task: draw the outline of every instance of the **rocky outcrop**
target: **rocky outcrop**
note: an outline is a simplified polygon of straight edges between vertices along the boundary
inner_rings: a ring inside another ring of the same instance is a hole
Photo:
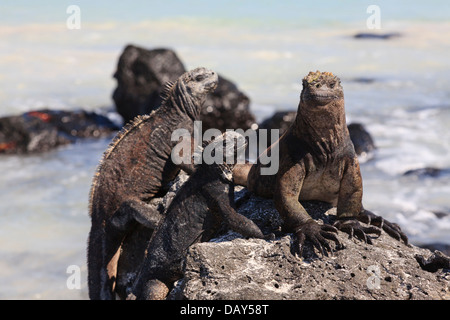
[[[254,239],[246,240],[238,238],[234,240],[215,243],[202,243],[192,246],[187,256],[185,276],[179,283],[173,297],[185,299],[349,299],[450,299],[450,273],[439,270],[434,273],[422,269],[414,256],[419,255],[431,256],[431,252],[416,247],[410,248],[399,245],[387,236],[383,235],[371,246],[356,242],[341,235],[340,239],[347,247],[336,252],[330,257],[316,258],[310,247],[310,259],[300,259],[290,253],[291,237],[286,236],[274,241],[266,241]]]
[[[236,187],[235,200],[238,207],[238,212],[253,220],[265,234],[272,232],[276,235],[275,240],[244,239],[237,233],[223,229],[216,237],[209,242],[195,244],[188,250],[184,266],[184,277],[177,282],[167,299],[207,300],[216,299],[256,299],[362,299],[450,299],[450,259],[439,251],[432,252],[428,249],[405,244],[394,239],[383,232],[380,237],[372,238],[373,245],[369,245],[355,239],[349,239],[347,234],[339,232],[338,237],[344,247],[335,249],[332,255],[322,256],[306,241],[303,256],[299,258],[292,250],[295,244],[291,235],[281,231],[283,222],[274,206],[273,201],[252,195],[248,190],[242,187]],[[334,223],[336,209],[325,203],[319,202],[301,202],[312,217],[321,223]],[[131,263],[119,265],[118,287],[123,294],[132,283],[138,270],[132,256],[122,259]],[[175,181],[164,198],[155,199],[153,203],[162,212],[169,206],[178,189],[187,181],[188,176],[182,173]],[[126,250],[129,255],[143,255],[146,246]],[[140,242],[147,243],[148,238],[143,237]]]
[[[161,101],[160,96],[163,85],[168,81],[173,81],[186,71],[183,64],[174,51],[167,49],[156,49],[150,50],[134,46],[129,44],[121,54],[114,77],[117,81],[117,86],[113,94],[113,99],[115,103],[117,112],[123,117],[125,122],[132,120],[135,116],[149,113],[160,105]],[[233,83],[220,75],[217,88],[206,101],[200,117],[203,123],[203,129],[216,128],[220,130],[241,128],[246,131],[256,121],[250,110],[250,99]]]
[[[402,175],[407,176],[419,178],[429,178],[427,177],[434,178],[438,178],[444,175],[450,175],[450,169],[448,168],[443,169],[439,168],[429,167],[423,167],[425,168],[414,169],[408,170]]]
[[[117,81],[117,86],[113,93],[113,98],[117,111],[123,118],[125,123],[132,120],[137,116],[149,113],[155,108],[159,106],[161,102],[160,94],[164,84],[169,81],[175,81],[186,71],[181,61],[173,50],[163,49],[159,49],[149,50],[131,45],[127,45],[120,56],[114,77]]]
[[[373,239],[373,246],[354,239],[349,239],[346,234],[339,232],[338,236],[343,246],[328,256],[318,256],[312,245],[307,243],[302,259],[292,252],[293,243],[291,235],[280,233],[281,220],[271,201],[253,196],[244,189],[237,193],[237,201],[241,204],[239,212],[253,219],[263,231],[272,230],[279,236],[273,241],[254,239],[242,239],[239,234],[228,232],[210,242],[193,245],[188,252],[185,264],[184,278],[178,281],[168,298],[175,299],[257,299],[409,299],[450,299],[450,270],[445,268],[449,258],[437,251],[433,255],[431,251],[411,245],[407,246],[383,233],[380,237]],[[333,223],[335,210],[324,203],[307,202],[304,206],[316,220],[326,223]]]
[[[441,252],[448,256],[450,256],[450,244],[440,243],[430,243],[428,244],[420,245],[421,248],[424,248],[428,249],[432,251],[436,251],[436,250]]]

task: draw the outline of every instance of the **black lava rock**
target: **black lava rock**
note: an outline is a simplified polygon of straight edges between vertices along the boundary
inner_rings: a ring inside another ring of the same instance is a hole
[[[167,49],[158,49],[150,50],[129,45],[124,50],[119,59],[117,70],[114,75],[117,80],[117,87],[112,95],[115,103],[117,112],[123,117],[126,123],[137,116],[149,113],[160,105],[161,101],[160,95],[164,84],[168,81],[174,81],[186,71],[183,64],[174,51]],[[244,93],[240,91],[234,83],[220,75],[217,89],[206,100],[201,113],[202,127],[204,131],[210,128],[216,128],[222,131],[229,129],[248,129],[256,121],[250,110],[250,100]]]
[[[21,115],[0,118],[0,154],[18,154],[44,152],[52,149],[58,146],[72,143],[81,138],[97,138],[108,135],[119,129],[117,126],[106,117],[95,112],[79,111],[67,111],[49,110],[45,109],[27,112]]]

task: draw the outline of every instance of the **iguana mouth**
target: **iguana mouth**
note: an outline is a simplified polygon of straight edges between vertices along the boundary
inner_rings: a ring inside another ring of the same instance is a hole
[[[337,99],[338,97],[338,96],[334,94],[316,93],[308,93],[307,95],[312,98],[314,99],[321,100],[328,100]]]
[[[313,101],[317,102],[319,106],[325,105],[334,100],[340,99],[338,98],[340,97],[336,94],[328,93],[313,93],[308,90],[302,95],[303,100],[306,101]]]
[[[211,92],[215,90],[217,88],[218,82],[217,78],[214,78],[209,81],[205,83],[205,86],[206,90]]]
[[[201,67],[198,68],[193,70],[192,80],[196,82],[201,83],[207,91],[211,91],[215,89],[217,87],[219,79],[218,74],[211,70]]]

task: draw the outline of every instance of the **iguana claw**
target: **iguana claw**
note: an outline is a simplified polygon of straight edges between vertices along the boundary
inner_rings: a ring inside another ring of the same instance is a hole
[[[397,224],[392,223],[377,215],[367,210],[363,210],[357,217],[344,219],[338,219],[334,224],[335,227],[344,232],[350,235],[350,239],[353,236],[367,243],[372,244],[372,239],[366,235],[371,234],[375,234],[379,236],[381,235],[381,229],[385,231],[389,235],[399,241],[403,241],[408,246],[408,238]],[[362,226],[359,222],[362,222],[369,225],[369,227]]]
[[[341,231],[345,232],[345,233],[349,234],[349,238],[355,237],[364,242],[372,245],[372,241],[368,234],[375,234],[379,237],[381,233],[381,229],[373,226],[367,227],[362,226],[356,218],[351,218],[353,219],[337,220],[334,224],[334,226]]]
[[[328,240],[334,241],[337,247],[341,245],[337,237],[332,233],[337,233],[337,229],[330,225],[320,225],[314,221],[309,221],[298,228],[295,232],[297,239],[298,243],[297,252],[302,257],[305,238],[312,242],[313,246],[323,255],[327,255],[327,252],[332,252],[332,249],[329,244]]]
[[[388,234],[399,241],[403,241],[408,246],[408,239],[398,224],[392,223],[385,219],[380,216],[376,215],[370,211],[364,210],[356,217],[359,221],[381,228]]]

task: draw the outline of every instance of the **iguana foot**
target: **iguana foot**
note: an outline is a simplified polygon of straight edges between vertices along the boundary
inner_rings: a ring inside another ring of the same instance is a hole
[[[156,279],[152,279],[147,282],[143,289],[142,295],[143,294],[142,298],[146,300],[164,300],[167,296],[169,292],[169,290],[167,286],[162,282]]]
[[[126,300],[162,300],[166,299],[167,295],[168,295],[169,291],[168,287],[162,282],[156,279],[151,279],[145,283],[142,289],[142,292],[138,293],[138,297],[133,293],[129,293]]]
[[[367,210],[363,210],[356,218],[360,221],[370,225],[376,226],[383,229],[389,235],[399,241],[403,240],[403,242],[408,246],[408,238],[403,232],[398,224],[392,223],[385,219]]]
[[[380,236],[382,230],[373,226],[365,227],[360,224],[356,218],[345,219],[338,219],[334,224],[335,227],[341,231],[345,232],[345,233],[349,234],[349,238],[355,237],[364,242],[369,244],[373,244],[371,238],[366,235],[371,234],[375,234]]]
[[[337,233],[337,229],[330,225],[320,225],[316,222],[311,220],[304,224],[299,227],[295,232],[297,237],[298,245],[297,251],[301,257],[303,253],[304,242],[306,238],[307,239],[312,242],[313,246],[318,249],[322,256],[327,254],[327,252],[333,252],[328,242],[328,240],[334,241],[337,247],[341,245],[338,239],[333,233]]]
[[[274,233],[270,233],[263,236],[265,237],[262,239],[267,240],[273,240],[275,239],[275,235]]]

